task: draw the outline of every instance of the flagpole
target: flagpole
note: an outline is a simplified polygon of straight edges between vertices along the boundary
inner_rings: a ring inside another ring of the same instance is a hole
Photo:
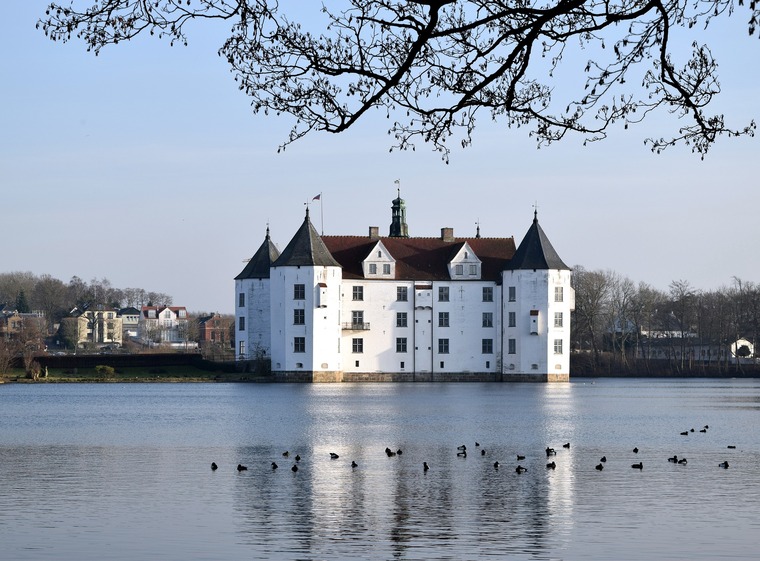
[[[321,230],[322,230],[321,234],[323,237],[324,233],[324,224],[323,209],[322,192],[320,192],[320,204],[321,224]]]

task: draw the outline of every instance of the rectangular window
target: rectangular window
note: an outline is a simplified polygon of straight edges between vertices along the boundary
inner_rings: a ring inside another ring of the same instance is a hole
[[[244,307],[245,305],[245,293],[241,293],[243,292],[239,293],[238,306],[240,307]]]
[[[443,302],[448,302],[449,300],[449,287],[445,286],[441,286],[443,287],[439,287],[439,290],[438,301]]]
[[[383,264],[383,274],[386,275],[390,275],[391,273],[391,265],[386,263],[387,264]]]
[[[304,300],[305,298],[305,285],[303,284],[295,284],[294,286],[293,299],[296,300]]]
[[[563,291],[563,287],[559,286],[560,287],[555,287],[554,291],[555,293],[555,302],[563,302],[563,295],[564,297]]]
[[[483,287],[482,291],[483,297],[482,295],[482,300],[485,302],[493,302],[493,287]]]
[[[493,327],[493,313],[491,312],[483,312],[482,317],[482,326],[488,328]]]
[[[305,337],[294,337],[294,353],[305,353]]]
[[[449,312],[439,312],[438,317],[438,326],[441,327],[449,327]]]
[[[485,354],[492,354],[493,352],[493,339],[482,339],[482,353]]]
[[[457,264],[455,267],[455,274],[459,276],[463,275],[463,265],[461,264]]]
[[[240,341],[239,344],[239,353],[238,353],[241,357],[245,356],[245,343],[244,341]]]
[[[246,317],[243,316],[239,317],[239,329],[240,331],[244,331],[245,329],[245,318]]]
[[[397,301],[404,301],[404,302],[408,301],[408,291],[407,287],[403,286],[398,286],[397,289]]]
[[[508,342],[508,354],[516,354],[516,339],[509,339]]]
[[[373,275],[377,274],[377,265],[373,263],[369,265],[369,274]]]
[[[477,264],[470,264],[469,267],[469,274],[472,275],[477,275]]]
[[[448,354],[449,352],[449,340],[450,339],[447,338],[443,339],[438,339],[438,353],[441,354]]]
[[[516,325],[516,312],[508,312],[508,327],[515,327]]]
[[[364,321],[363,311],[352,311],[352,325],[355,326],[359,326],[361,327],[363,325]]]
[[[563,313],[561,312],[555,312],[554,315],[554,326],[555,328],[559,328],[563,327]]]
[[[517,287],[511,286],[509,287],[508,288],[508,299],[511,303],[512,302],[516,301],[516,288]]]
[[[305,309],[293,309],[293,325],[305,325]]]
[[[352,352],[355,353],[363,353],[363,338],[353,338],[352,341]]]
[[[399,327],[406,327],[408,326],[407,321],[407,313],[405,312],[397,312],[396,317],[396,326]]]
[[[554,342],[554,354],[559,355],[563,354],[563,340],[561,339],[555,339]]]
[[[352,300],[357,301],[363,301],[363,286],[353,286],[352,289]]]
[[[399,353],[406,353],[407,351],[407,338],[403,337],[404,338],[396,338],[396,352]]]

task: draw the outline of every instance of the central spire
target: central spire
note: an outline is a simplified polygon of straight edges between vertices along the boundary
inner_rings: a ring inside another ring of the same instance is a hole
[[[406,220],[406,216],[405,201],[400,196],[400,187],[397,187],[397,198],[392,201],[392,222],[390,226],[389,237],[404,238],[409,238],[408,227]],[[394,182],[399,186],[399,179]]]

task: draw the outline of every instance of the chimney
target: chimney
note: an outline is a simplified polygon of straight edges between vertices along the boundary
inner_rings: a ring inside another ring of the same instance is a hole
[[[445,242],[453,242],[454,240],[454,233],[453,228],[447,227],[443,227],[445,228],[441,228],[441,240]]]
[[[379,239],[379,227],[375,226],[370,226],[369,229],[369,238],[374,240],[375,239]]]

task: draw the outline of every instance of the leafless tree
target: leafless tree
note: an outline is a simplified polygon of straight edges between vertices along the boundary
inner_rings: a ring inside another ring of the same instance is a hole
[[[218,52],[229,64],[240,89],[250,96],[254,112],[291,114],[297,121],[282,147],[316,129],[336,133],[347,130],[372,109],[387,113],[396,148],[413,148],[415,138],[429,142],[447,158],[449,153],[448,140],[453,137],[464,146],[470,145],[477,117],[502,121],[509,127],[529,127],[540,145],[557,141],[573,130],[592,142],[604,138],[616,122],[627,128],[655,110],[664,109],[683,119],[674,135],[646,140],[654,152],[683,141],[703,156],[719,135],[754,134],[755,122],[734,130],[724,125],[724,116],[705,113],[719,89],[716,63],[708,46],[679,31],[705,27],[715,18],[729,16],[735,8],[733,0],[393,0],[333,0],[320,3],[279,0],[100,0],[87,7],[88,2],[52,3],[38,24],[50,39],[64,42],[76,37],[95,53],[146,32],[167,39],[170,45],[186,44],[190,25],[201,20],[228,20],[231,33]],[[745,10],[750,35],[754,35],[760,10],[753,0]],[[584,76],[575,90],[558,100],[560,91],[568,89],[568,75]]]

